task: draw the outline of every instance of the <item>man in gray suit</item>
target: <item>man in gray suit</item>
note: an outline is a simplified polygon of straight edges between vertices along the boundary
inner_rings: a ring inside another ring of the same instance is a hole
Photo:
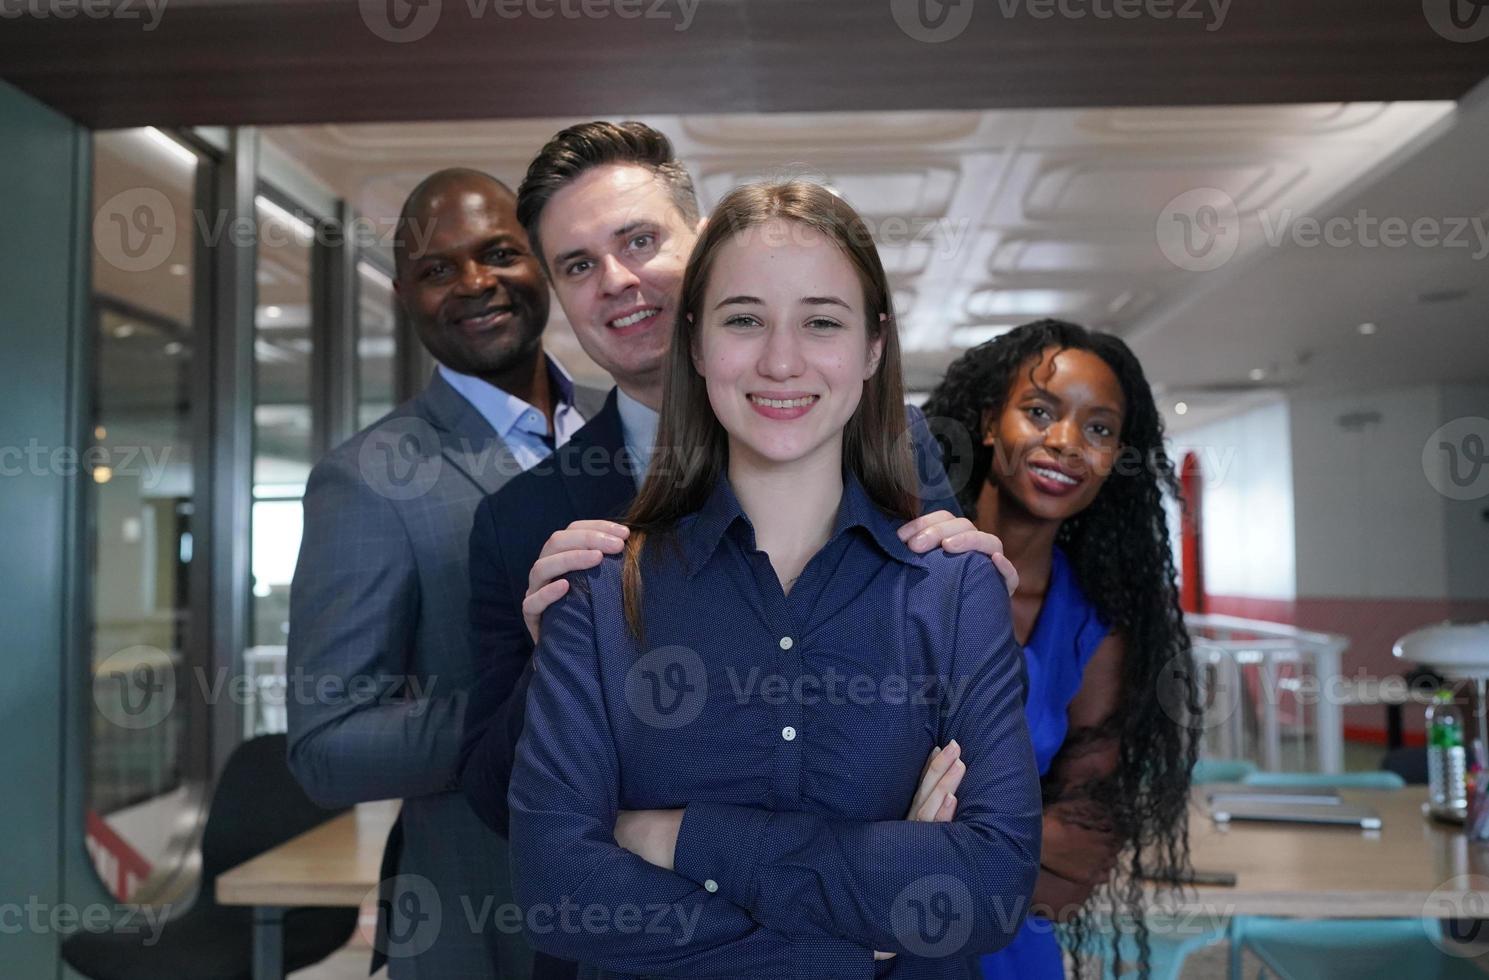
[[[603,393],[578,387],[541,347],[549,310],[549,289],[516,216],[512,190],[486,174],[450,169],[430,176],[412,192],[399,219],[396,288],[399,303],[439,367],[425,391],[324,457],[311,473],[304,501],[304,536],[292,588],[288,658],[289,764],[309,795],[327,806],[398,797],[404,804],[384,855],[374,971],[386,957],[393,980],[528,977],[533,957],[511,915],[505,841],[479,821],[459,791],[457,767],[464,711],[474,674],[469,640],[467,546],[475,507],[510,478],[550,454],[603,405]]]

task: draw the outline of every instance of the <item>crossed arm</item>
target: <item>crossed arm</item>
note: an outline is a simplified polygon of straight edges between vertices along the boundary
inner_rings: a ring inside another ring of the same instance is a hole
[[[542,614],[569,591],[568,575],[597,566],[606,554],[619,553],[629,532],[626,526],[607,520],[580,520],[548,537],[525,582],[515,582],[502,552],[502,533],[494,498],[487,498],[478,509],[470,538],[471,636],[478,674],[465,715],[465,728],[459,754],[460,783],[474,811],[491,827],[505,837],[510,827],[507,794],[518,740],[523,728],[528,690],[532,675],[532,654],[539,637]],[[940,548],[951,554],[976,551],[989,557],[1011,595],[1018,578],[997,536],[977,530],[970,521],[942,509],[913,520],[899,529],[899,535],[916,554]],[[514,598],[524,593],[520,606]]]
[[[617,841],[619,763],[602,696],[590,593],[578,592],[550,610],[511,788],[513,872],[519,904],[550,905],[559,899],[613,909],[643,895],[676,905],[698,922],[686,939],[591,929],[531,936],[533,942],[550,953],[624,972],[693,975],[763,973],[776,976],[866,976],[873,960],[868,950],[907,952],[906,941],[894,928],[894,902],[927,876],[945,875],[963,883],[978,910],[998,901],[1009,915],[971,915],[963,954],[999,949],[1017,931],[1033,885],[1038,854],[1039,814],[1037,782],[1021,705],[1021,667],[1005,614],[999,622],[990,565],[968,566],[958,630],[958,663],[976,662],[963,697],[943,727],[972,760],[960,777],[973,783],[957,794],[958,820],[933,824],[899,821],[856,821],[722,804],[688,806],[674,845],[674,872],[625,848]]]

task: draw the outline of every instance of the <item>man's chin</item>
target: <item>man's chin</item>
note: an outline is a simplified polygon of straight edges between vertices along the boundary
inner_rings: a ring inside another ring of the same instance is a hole
[[[446,357],[438,358],[447,366],[460,373],[481,376],[505,374],[524,366],[541,353],[541,346],[536,337],[531,343],[519,345],[509,343],[473,349],[469,348],[448,352]]]

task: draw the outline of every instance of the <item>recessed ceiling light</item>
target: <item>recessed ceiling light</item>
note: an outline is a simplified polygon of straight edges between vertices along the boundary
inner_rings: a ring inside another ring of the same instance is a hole
[[[1359,324],[1358,331],[1361,335],[1368,336],[1377,333],[1377,325],[1372,322],[1364,322]]]
[[[265,315],[272,318],[277,318],[281,316],[283,311],[279,306],[272,305],[265,308]]]
[[[133,336],[137,329],[133,323],[118,323],[112,330],[113,336],[120,339],[124,339]]]
[[[163,349],[165,354],[172,356],[180,354],[185,347],[180,341],[170,341],[165,344]]]
[[[1259,368],[1254,368],[1249,371],[1249,376],[1252,381],[1260,381],[1264,379],[1266,375],[1265,369]]]
[[[107,430],[105,426],[100,425],[95,427],[94,432],[95,439],[102,440],[107,438]]]
[[[170,265],[169,270],[170,274],[177,276],[185,276],[189,270],[187,266],[183,264],[178,263]]]
[[[1187,414],[1188,406],[1186,402],[1180,401],[1174,404],[1174,410],[1176,414],[1181,416]]]

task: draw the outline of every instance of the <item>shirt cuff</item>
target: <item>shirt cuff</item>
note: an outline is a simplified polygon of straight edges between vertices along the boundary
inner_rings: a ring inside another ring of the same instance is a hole
[[[758,845],[770,817],[769,813],[755,808],[716,803],[691,803],[685,809],[674,852],[674,872],[698,883],[711,893],[716,893],[749,911],[753,906]]]
[[[849,941],[835,938],[824,937],[808,939],[796,939],[792,941],[792,951],[796,980],[873,980],[876,970],[872,951]]]

